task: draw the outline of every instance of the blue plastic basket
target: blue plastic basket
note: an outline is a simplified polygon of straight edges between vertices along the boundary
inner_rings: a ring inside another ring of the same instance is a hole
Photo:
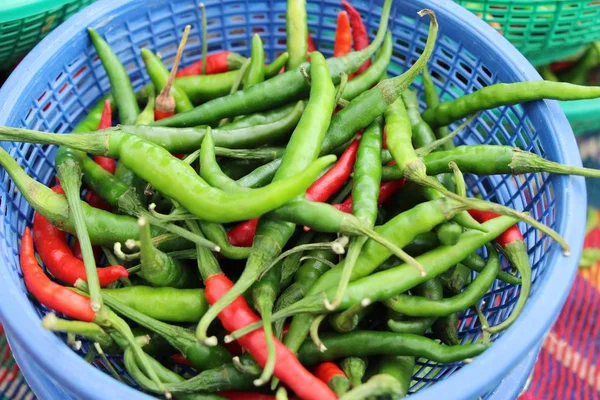
[[[69,131],[109,87],[108,79],[88,39],[86,28],[92,25],[108,40],[128,70],[134,87],[139,88],[148,81],[140,56],[140,47],[147,47],[162,54],[167,63],[171,62],[184,25],[193,24],[191,39],[183,58],[184,65],[199,59],[201,44],[198,38],[200,15],[197,0],[155,0],[148,2],[128,0],[98,2],[56,30],[32,51],[8,80],[0,93],[0,124],[61,132]],[[493,346],[469,365],[455,364],[444,366],[424,363],[411,390],[417,392],[412,398],[500,399],[516,397],[525,382],[537,349],[565,300],[576,269],[582,245],[585,214],[585,183],[581,178],[529,174],[525,176],[468,177],[470,189],[486,198],[523,210],[556,229],[574,247],[571,257],[563,257],[559,248],[546,237],[522,225],[534,270],[534,285],[531,297],[521,317],[506,333],[496,338]],[[110,376],[88,365],[57,336],[42,330],[39,319],[44,310],[28,298],[21,277],[17,257],[19,238],[26,224],[30,223],[33,211],[4,173],[0,172],[2,187],[0,199],[0,316],[25,375],[40,398],[68,398],[103,399],[108,398],[149,399],[146,395],[113,380]],[[389,28],[394,33],[394,54],[390,74],[398,74],[417,57],[424,45],[428,22],[417,17],[418,9],[429,7],[436,11],[441,26],[440,35],[431,66],[435,81],[446,100],[497,82],[511,82],[541,79],[532,66],[502,37],[475,16],[448,0],[395,1]],[[473,126],[457,140],[461,143],[490,143],[515,145],[565,164],[582,165],[572,132],[558,104],[552,101],[541,101],[489,111],[481,115]],[[248,54],[251,34],[258,33],[264,38],[268,59],[285,49],[285,1],[205,0],[209,24],[209,50],[216,51],[226,49]],[[327,55],[331,54],[337,13],[340,7],[339,0],[310,0],[308,4],[310,28],[316,43]],[[47,184],[53,177],[53,147],[3,143],[4,147],[34,176]],[[484,310],[493,325],[510,315],[519,290],[498,282],[485,298]],[[353,0],[354,5],[363,13],[371,35],[375,31],[382,0],[363,1]],[[463,341],[475,341],[481,332],[476,316],[467,311],[462,317],[460,328]]]

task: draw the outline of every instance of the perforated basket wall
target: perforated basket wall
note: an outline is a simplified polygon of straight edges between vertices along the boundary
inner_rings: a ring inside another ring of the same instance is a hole
[[[524,54],[533,65],[544,65],[577,54],[587,44],[600,39],[600,3],[592,0],[455,0],[480,17],[503,35]]]
[[[198,34],[200,15],[197,2],[190,0],[154,0],[150,2],[121,0],[98,2],[57,30],[24,60],[0,93],[0,123],[55,132],[68,132],[109,88],[109,82],[85,31],[88,25],[95,27],[110,43],[129,72],[134,87],[138,89],[148,81],[140,55],[140,47],[147,47],[162,54],[165,61],[170,64],[185,24],[192,24],[193,28],[183,59],[184,66],[200,58],[201,46]],[[525,357],[537,348],[565,299],[576,268],[583,237],[585,187],[582,179],[541,174],[519,176],[467,177],[471,192],[529,213],[565,236],[574,249],[572,257],[563,257],[559,248],[546,237],[521,224],[534,270],[533,293],[521,318],[502,336],[494,338],[494,345],[469,365],[455,364],[443,366],[421,360],[411,390],[416,398],[498,398],[496,388]],[[42,330],[39,324],[40,317],[46,310],[28,299],[20,274],[17,255],[20,236],[33,215],[33,211],[5,174],[0,171],[0,315],[10,337],[14,340],[17,359],[28,359],[48,374],[49,382],[37,382],[37,390],[53,394],[54,398],[118,398],[143,399],[147,397],[87,365],[56,336]],[[417,18],[417,11],[426,6],[437,12],[441,28],[431,67],[434,79],[445,101],[495,83],[539,79],[535,71],[518,52],[484,23],[449,0],[435,1],[416,0],[394,4],[389,28],[394,35],[394,52],[389,74],[399,74],[418,57],[425,43],[428,21]],[[557,161],[578,166],[581,160],[569,126],[556,102],[537,102],[519,106],[505,107],[484,113],[458,139],[458,143],[486,143],[518,146]],[[251,34],[258,33],[263,37],[268,60],[285,50],[285,1],[206,0],[210,51],[228,49],[248,55]],[[310,30],[320,49],[330,57],[339,4],[338,0],[310,0],[308,4]],[[4,143],[4,147],[38,180],[48,184],[53,177],[53,147]],[[520,289],[497,282],[481,306],[492,325],[504,320],[513,309]],[[361,11],[371,34],[375,31],[382,2],[353,0],[353,4]],[[461,316],[460,331],[464,343],[478,340],[481,329],[478,318],[469,311]],[[516,397],[522,387],[517,384],[501,389],[502,398]],[[527,376],[527,371],[519,373],[521,386]]]
[[[49,0],[34,1],[34,6],[23,12],[11,8],[20,6],[10,0],[6,0],[6,2],[0,5],[0,70],[8,69],[50,32],[68,18],[95,0],[73,0],[68,2]]]

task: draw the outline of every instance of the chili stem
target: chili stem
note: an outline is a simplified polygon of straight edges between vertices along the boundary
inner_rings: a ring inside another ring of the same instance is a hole
[[[320,325],[327,316],[325,313],[314,318],[311,324],[310,331],[310,336],[312,340],[320,351],[323,352],[327,350],[326,346],[323,343],[320,338],[318,333]]]
[[[274,266],[284,259],[293,254],[310,250],[330,250],[336,254],[341,255],[345,253],[345,247],[348,242],[348,237],[342,236],[334,241],[327,243],[316,243],[300,245],[295,247],[280,254],[277,258],[273,260],[267,268],[263,271],[259,277],[259,280]]]
[[[345,258],[344,265],[337,290],[334,298],[331,304],[327,298],[325,298],[324,303],[327,310],[332,311],[336,309],[341,303],[345,291],[349,283],[352,272],[363,247],[367,240],[367,237],[354,237],[349,247],[347,257]]]
[[[467,197],[466,186],[463,174],[462,173],[456,163],[452,161],[452,162],[449,163],[449,166],[452,170],[456,187],[456,191],[457,195],[458,195],[465,198]]]
[[[91,309],[98,312],[102,306],[103,302],[100,290],[100,284],[96,266],[95,258],[86,224],[80,197],[81,179],[82,174],[80,164],[72,159],[67,159],[59,164],[57,168],[58,175],[68,201],[70,211],[73,216],[74,223],[82,254],[86,273],[86,278],[90,289]]]

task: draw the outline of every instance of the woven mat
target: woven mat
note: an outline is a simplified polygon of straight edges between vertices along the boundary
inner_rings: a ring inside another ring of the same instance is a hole
[[[600,399],[600,370],[597,366],[600,358],[600,263],[596,263],[594,266],[580,269],[563,310],[544,343],[536,364],[529,389],[519,400],[574,399],[579,400]],[[600,248],[600,227],[588,233],[585,243],[585,248]]]

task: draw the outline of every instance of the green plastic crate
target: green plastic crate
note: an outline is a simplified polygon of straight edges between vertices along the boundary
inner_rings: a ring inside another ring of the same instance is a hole
[[[16,62],[40,41],[47,34],[66,19],[96,0],[0,0],[0,70],[6,70],[12,68]]]
[[[463,0],[454,0],[482,18],[502,34],[525,55],[532,64],[537,66],[544,65],[573,56],[583,50],[587,44],[600,39],[600,1],[591,0]]]

